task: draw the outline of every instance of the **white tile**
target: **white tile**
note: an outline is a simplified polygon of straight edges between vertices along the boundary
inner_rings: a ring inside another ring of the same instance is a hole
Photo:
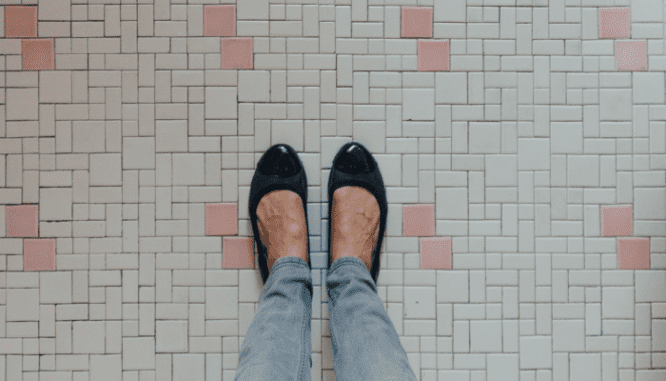
[[[204,185],[205,179],[204,154],[175,154],[172,156],[173,166],[173,185]]]
[[[73,353],[94,353],[98,354],[105,353],[105,321],[74,321],[72,324],[72,331]]]
[[[403,89],[403,120],[434,120],[435,112],[435,93],[434,89]]]
[[[633,74],[633,104],[659,104],[663,105],[665,101],[664,86],[664,73],[651,72],[641,73],[637,72]],[[643,1],[637,3],[652,3],[656,4],[656,1]],[[635,14],[636,10],[633,7],[630,13]]]
[[[72,88],[71,71],[40,71],[39,90],[39,99],[41,103],[70,103],[72,99]],[[65,6],[69,8],[69,3]]]
[[[74,121],[72,130],[73,140],[72,148],[73,152],[89,153],[90,152],[105,152],[105,123],[102,121]]]
[[[435,306],[436,308],[435,291],[435,287],[404,287],[404,318],[409,319],[435,319],[436,315]]]
[[[6,120],[38,120],[38,88],[8,88],[6,91]]]
[[[39,289],[6,289],[6,321],[35,321],[39,320]]]
[[[469,154],[479,153],[490,154],[494,153],[499,154],[500,152],[500,137],[501,127],[499,123],[491,122],[470,122],[468,131],[469,137]]]
[[[123,370],[148,370],[155,369],[155,337],[125,337],[123,340],[123,357],[122,361],[123,365]]]
[[[268,19],[269,13],[269,0],[246,0],[248,1],[239,2],[236,4],[237,20],[264,20]]]
[[[188,352],[188,321],[156,321],[155,324],[156,332],[155,336],[156,342],[156,352]]]
[[[602,121],[627,121],[632,119],[632,104],[631,89],[600,89],[600,97],[599,101],[600,109],[600,116]]]
[[[518,138],[518,170],[550,170],[550,156],[549,139],[541,138]]]
[[[518,186],[517,158],[517,155],[486,155],[485,160],[485,180],[486,186]]]
[[[155,169],[155,139],[152,137],[125,137],[123,140],[123,169]]]
[[[664,18],[664,7],[662,2],[656,1],[652,1],[630,0],[631,10],[631,22],[663,22]]]
[[[259,297],[264,285],[260,273],[255,270],[239,270],[239,302],[259,302]]]
[[[663,220],[666,216],[666,194],[658,188],[640,188],[634,187],[634,204],[633,211],[635,220]]]
[[[72,188],[41,188],[40,191],[39,219],[42,221],[47,220],[72,220]]]
[[[606,319],[625,318],[634,318],[634,289],[631,287],[604,287],[602,291],[602,318]]]
[[[460,73],[443,73],[437,72],[435,75],[436,101],[437,104],[467,104],[468,102],[467,90],[468,84],[467,77],[468,73],[464,72]],[[437,5],[434,9],[437,10]]]
[[[596,155],[567,155],[567,164],[568,184],[569,186],[582,187],[586,186],[595,187],[599,186],[599,157]]]
[[[204,354],[173,354],[173,381],[203,380],[205,379],[204,368]]]
[[[102,185],[109,186],[122,186],[121,158],[121,154],[91,154],[90,157],[90,170],[89,168],[90,176],[89,175],[90,185],[98,186]]]
[[[206,87],[205,96],[205,117],[208,119],[237,119],[237,87]]]
[[[238,287],[206,287],[206,319],[238,319]]]
[[[585,320],[553,320],[553,351],[576,352],[585,352]]]
[[[636,302],[666,302],[666,273],[662,270],[652,270],[648,271],[640,271],[636,272],[635,277]]]
[[[470,321],[470,352],[502,352],[502,328],[500,320],[489,320],[487,321]]]
[[[469,276],[467,271],[447,270],[440,271],[437,271],[437,303],[446,302],[458,302],[469,303]]]
[[[72,272],[40,272],[40,303],[45,304],[66,304],[72,302]]]
[[[90,362],[89,381],[114,381],[122,379],[122,372],[121,355],[117,354],[112,354],[108,355],[90,355]]]
[[[161,120],[156,122],[155,139],[155,152],[187,152],[188,148],[188,135],[187,120],[177,120],[171,121]]]
[[[271,137],[271,145],[282,143],[290,145],[295,150],[298,152],[303,151],[304,145],[304,124],[303,120],[272,120]]]
[[[583,154],[583,127],[582,123],[557,123],[553,122],[551,125],[551,154]]]
[[[601,354],[599,353],[586,354],[576,353],[570,353],[570,381],[601,381]]]
[[[521,369],[545,369],[552,368],[552,362],[553,358],[552,349],[552,336],[524,336],[520,338],[520,363]]]
[[[436,219],[468,219],[468,192],[467,188],[438,188],[436,191]]]
[[[268,102],[270,99],[270,75],[268,71],[255,70],[249,71],[239,71],[238,88],[238,101],[243,102]]]
[[[513,381],[519,379],[519,354],[487,354],[487,381]]]

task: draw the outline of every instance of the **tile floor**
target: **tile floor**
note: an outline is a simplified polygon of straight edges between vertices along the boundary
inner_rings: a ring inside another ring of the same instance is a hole
[[[333,156],[345,141],[361,141],[376,155],[387,185],[390,215],[377,288],[417,375],[424,381],[666,381],[666,54],[665,3],[660,0],[240,0],[235,2],[156,0],[8,0],[0,2],[0,343],[0,381],[123,381],[233,380],[243,338],[255,312],[262,287],[247,210],[250,183],[257,160],[272,143],[288,143],[298,151],[307,169],[314,290],[312,380],[334,380],[325,284],[328,172]]]

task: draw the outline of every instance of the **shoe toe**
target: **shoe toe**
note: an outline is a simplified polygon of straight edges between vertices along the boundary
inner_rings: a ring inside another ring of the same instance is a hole
[[[257,168],[261,173],[267,176],[278,176],[283,178],[293,176],[300,171],[300,164],[295,152],[286,145],[284,144],[277,144],[267,150]]]
[[[374,170],[374,164],[370,152],[363,146],[357,143],[352,143],[343,149],[339,156],[335,160],[334,165],[336,169],[351,174],[368,173]]]

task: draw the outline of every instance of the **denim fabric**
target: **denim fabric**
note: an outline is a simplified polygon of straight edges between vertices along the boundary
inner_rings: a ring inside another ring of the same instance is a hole
[[[395,329],[378,295],[376,286],[363,262],[357,257],[344,257],[335,261],[327,273],[326,282],[329,304],[329,321],[336,381],[413,380],[417,379],[408,362],[407,355],[400,342]],[[287,380],[300,381],[311,380],[311,345],[312,285],[310,269],[304,260],[294,257],[283,257],[276,261],[260,297],[259,308],[246,334],[242,347],[235,379],[239,381],[256,380]]]

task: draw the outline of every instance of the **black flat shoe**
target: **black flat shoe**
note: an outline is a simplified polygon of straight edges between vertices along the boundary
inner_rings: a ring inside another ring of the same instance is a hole
[[[257,246],[259,267],[264,285],[270,274],[267,263],[268,257],[267,247],[262,243],[258,226],[258,220],[256,211],[262,197],[275,190],[289,190],[299,195],[302,201],[305,214],[306,229],[308,224],[307,219],[307,181],[305,171],[302,163],[295,150],[287,144],[276,144],[269,148],[258,162],[251,184],[249,199],[249,210],[255,241]],[[311,268],[309,253],[309,230],[307,230],[308,264]]]
[[[329,177],[328,190],[328,209],[329,213],[328,236],[328,268],[330,268],[332,260],[330,249],[331,245],[332,205],[334,191],[342,187],[349,186],[356,186],[368,190],[377,200],[380,211],[380,222],[378,239],[373,252],[373,262],[370,273],[376,285],[380,268],[380,252],[387,221],[388,210],[385,187],[379,167],[373,156],[360,142],[349,142],[342,146],[334,158]]]

